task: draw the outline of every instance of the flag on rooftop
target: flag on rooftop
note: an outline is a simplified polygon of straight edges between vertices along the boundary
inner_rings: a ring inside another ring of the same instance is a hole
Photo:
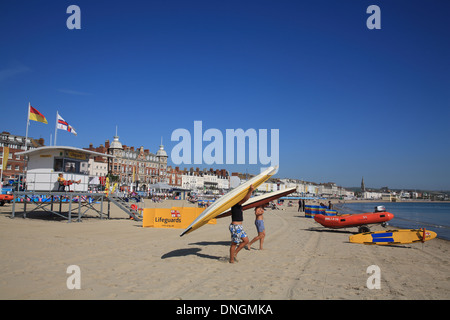
[[[30,105],[29,108],[29,120],[31,120],[48,124],[48,123],[44,115],[43,115],[37,110]]]

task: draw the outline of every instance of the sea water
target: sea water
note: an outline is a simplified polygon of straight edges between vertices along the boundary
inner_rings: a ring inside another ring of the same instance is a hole
[[[389,225],[405,229],[410,229],[425,228],[430,230],[436,232],[438,237],[443,239],[450,240],[450,203],[428,202],[372,202],[368,203],[347,203],[337,205],[336,209],[342,214],[350,213],[351,214],[367,212],[373,212],[375,207],[376,206],[381,205],[385,206],[386,210],[394,215],[394,218],[388,222]]]

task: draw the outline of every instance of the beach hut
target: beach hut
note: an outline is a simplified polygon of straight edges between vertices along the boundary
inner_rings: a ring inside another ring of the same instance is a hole
[[[64,179],[78,182],[66,187],[66,191],[88,192],[89,176],[88,160],[90,156],[114,157],[114,156],[68,146],[47,146],[18,153],[16,155],[23,155],[28,157],[26,176],[26,189],[29,191],[58,191],[59,184],[58,181],[58,175],[62,173]]]

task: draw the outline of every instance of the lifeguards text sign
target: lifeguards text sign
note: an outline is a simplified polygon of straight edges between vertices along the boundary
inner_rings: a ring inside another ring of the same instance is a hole
[[[173,207],[169,209],[151,208],[144,208],[143,213],[143,227],[168,228],[186,229],[194,220],[205,208],[187,207]],[[216,220],[212,219],[208,224],[216,224]]]

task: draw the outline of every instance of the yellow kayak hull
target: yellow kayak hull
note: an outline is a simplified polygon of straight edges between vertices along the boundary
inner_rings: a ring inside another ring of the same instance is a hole
[[[248,181],[241,185],[237,187],[225,195],[215,202],[209,207],[192,222],[191,225],[187,227],[180,236],[187,234],[195,230],[208,223],[208,221],[214,218],[225,211],[229,209],[233,206],[241,201],[247,194],[251,185],[253,185],[254,189],[255,189],[275,174],[277,170],[277,166],[275,167],[270,167]]]

